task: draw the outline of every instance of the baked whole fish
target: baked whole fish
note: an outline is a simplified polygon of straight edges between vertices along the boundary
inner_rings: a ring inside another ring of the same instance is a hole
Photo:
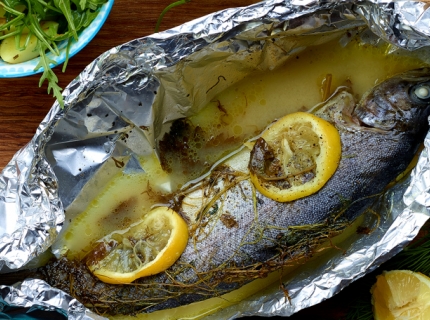
[[[409,164],[428,130],[428,121],[430,98],[430,69],[420,69],[398,75],[376,86],[357,103],[347,88],[341,88],[327,101],[311,112],[333,124],[339,131],[342,149],[341,158],[336,172],[318,192],[303,198],[288,202],[278,202],[268,198],[256,191],[249,179],[249,160],[255,155],[246,147],[212,169],[210,174],[174,195],[171,202],[172,208],[181,214],[187,223],[190,235],[187,247],[175,264],[166,271],[156,275],[138,279],[129,285],[107,284],[100,281],[88,270],[85,262],[60,259],[39,269],[37,275],[54,287],[64,290],[89,307],[103,314],[133,314],[174,307],[220,295],[240,287],[254,279],[265,277],[271,272],[302,258],[310,257],[319,244],[340,232],[366,210],[384,190]]]

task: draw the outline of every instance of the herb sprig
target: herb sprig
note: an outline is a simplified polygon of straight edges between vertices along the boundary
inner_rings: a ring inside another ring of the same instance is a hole
[[[78,41],[80,31],[91,23],[98,14],[98,9],[108,0],[50,0],[46,1],[42,0],[0,0],[0,8],[5,11],[4,16],[6,23],[0,26],[0,32],[5,31],[11,31],[0,37],[0,40],[14,36],[15,38],[15,44],[18,49],[23,50],[27,47],[31,35],[37,36],[38,42],[37,48],[40,54],[40,60],[35,69],[36,70],[43,68],[43,72],[39,84],[40,88],[46,79],[48,83],[48,94],[53,90],[53,95],[58,101],[61,107],[64,107],[64,101],[61,93],[62,89],[58,84],[58,78],[53,71],[51,66],[57,64],[54,60],[49,58],[46,53],[48,51],[55,55],[59,55],[58,43],[61,41],[67,41],[66,59],[62,70],[64,73],[69,57],[69,49],[72,41]],[[52,29],[46,30],[42,29],[40,22],[46,20],[59,22],[58,32],[54,32]],[[23,46],[20,43],[20,38],[25,28],[30,31]],[[21,7],[25,10],[16,10]]]
[[[177,6],[179,6],[187,3],[191,1],[192,0],[179,0],[170,4],[163,9],[157,21],[155,29],[155,32],[158,32],[163,18],[166,13],[170,10]]]

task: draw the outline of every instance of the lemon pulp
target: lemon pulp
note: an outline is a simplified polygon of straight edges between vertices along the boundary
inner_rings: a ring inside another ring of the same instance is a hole
[[[312,114],[304,112],[297,112],[285,116],[266,129],[255,144],[251,153],[250,168],[251,180],[257,189],[265,196],[281,202],[291,201],[315,193],[329,180],[336,170],[341,156],[341,145],[339,133],[332,124]]]
[[[371,288],[374,316],[376,320],[406,319],[408,320],[419,319],[423,320],[430,319],[430,278],[420,273],[407,270],[396,270],[385,272],[381,275],[377,276],[377,283]]]
[[[126,232],[116,232],[103,239],[95,249],[90,252],[86,258],[87,264],[91,272],[104,282],[114,284],[129,283],[140,277],[149,276],[162,272],[171,266],[179,257],[185,249],[188,239],[188,230],[187,225],[180,215],[168,207],[157,207],[144,216],[142,221],[128,229]]]

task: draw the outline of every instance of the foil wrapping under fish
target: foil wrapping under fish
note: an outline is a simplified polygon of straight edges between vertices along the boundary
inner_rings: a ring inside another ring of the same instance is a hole
[[[69,295],[60,290],[51,287],[44,281],[37,279],[29,279],[21,283],[19,283],[12,287],[4,286],[0,287],[2,301],[0,301],[0,312],[5,310],[6,307],[12,307],[16,310],[18,308],[22,308],[26,314],[31,314],[32,311],[39,310],[50,312],[58,312],[59,315],[62,315],[70,319],[92,320],[105,319],[87,309],[80,303]]]
[[[64,214],[65,207],[69,218],[79,213],[95,195],[95,191],[109,179],[109,175],[119,171],[142,171],[137,157],[157,151],[156,141],[168,130],[173,120],[189,116],[199,111],[213,97],[255,70],[271,70],[282,64],[295,52],[299,52],[309,46],[327,42],[346,32],[360,32],[363,40],[375,43],[387,41],[393,44],[392,49],[400,48],[417,51],[430,45],[429,31],[430,13],[425,2],[405,1],[288,1],[275,0],[258,3],[247,7],[224,10],[201,18],[172,29],[118,46],[101,55],[64,89],[65,110],[56,103],[42,122],[32,140],[16,154],[0,175],[0,249],[0,266],[3,272],[23,267],[34,258],[47,250],[67,223]],[[337,253],[318,267],[305,268],[288,282],[289,302],[278,286],[268,293],[246,299],[239,304],[225,309],[211,317],[233,318],[245,315],[289,315],[332,296],[354,280],[361,277],[394,255],[413,239],[429,216],[429,157],[428,152],[430,137],[426,137],[424,150],[410,179],[392,189],[385,197],[381,205],[385,211],[385,218],[377,230],[367,236],[356,235],[346,253]],[[57,290],[29,278],[15,287],[2,286],[2,298],[9,305],[23,306],[17,297],[28,296],[33,289],[45,291],[44,297]],[[68,314],[70,319],[82,319],[88,315],[84,307]],[[76,302],[68,296],[64,301],[53,306],[67,311],[66,305]],[[18,295],[5,296],[20,286],[28,288]],[[219,81],[219,74],[228,70],[228,81]],[[47,302],[42,299],[31,303],[42,306]],[[117,161],[124,163],[124,168],[118,168]],[[293,42],[287,39],[292,35],[298,40]],[[347,43],[349,38],[345,36],[339,41]],[[218,61],[229,61],[225,65]]]

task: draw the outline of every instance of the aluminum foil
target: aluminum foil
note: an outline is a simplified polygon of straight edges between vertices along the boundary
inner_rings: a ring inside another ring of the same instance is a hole
[[[272,70],[286,61],[292,53],[337,37],[348,30],[361,33],[363,40],[377,43],[384,40],[393,44],[393,49],[404,48],[425,56],[425,49],[429,44],[430,11],[424,2],[404,1],[290,1],[272,0],[245,7],[224,10],[190,22],[173,29],[118,46],[103,54],[87,67],[64,91],[66,108],[62,111],[56,103],[40,125],[33,139],[13,157],[0,176],[0,262],[3,272],[21,268],[48,249],[71,219],[85,207],[111,175],[120,170],[133,171],[143,170],[136,159],[140,156],[159,151],[155,142],[168,130],[172,120],[188,116],[197,112],[216,95],[254,70]],[[429,216],[428,207],[429,169],[428,136],[425,149],[411,178],[390,191],[379,205],[386,211],[385,218],[377,230],[369,236],[350,239],[350,247],[346,253],[332,252],[329,259],[303,269],[285,282],[292,302],[288,302],[278,286],[207,318],[234,318],[246,315],[289,315],[330,297],[352,282],[394,255],[413,238]],[[49,296],[58,294],[57,290],[35,280],[29,279],[14,286],[2,286],[3,301],[16,306],[44,305]],[[228,69],[229,79],[208,91],[207,83],[217,83],[217,76]],[[67,311],[75,301],[66,295],[59,294],[66,299],[53,307]],[[87,310],[80,307],[68,314],[70,319],[80,319],[88,316]],[[32,296],[34,291],[43,293],[38,301],[28,298],[25,305],[21,304],[22,298]],[[292,43],[284,39],[292,34],[299,40]],[[117,168],[118,161],[124,163],[124,168]],[[348,42],[348,36],[340,40]],[[63,209],[67,208],[67,220]]]
[[[101,317],[87,309],[79,302],[60,290],[51,287],[44,281],[37,279],[29,279],[24,282],[16,284],[14,287],[0,286],[1,297],[0,304],[0,315],[7,307],[22,308],[24,313],[31,316],[31,311],[40,310],[50,312],[58,312],[58,314],[70,319],[91,320],[106,319]]]

